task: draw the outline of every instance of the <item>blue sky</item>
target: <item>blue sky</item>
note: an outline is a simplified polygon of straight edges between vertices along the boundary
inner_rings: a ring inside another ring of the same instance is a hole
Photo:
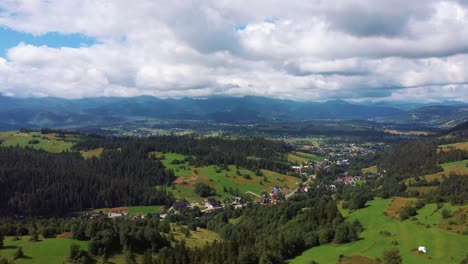
[[[55,48],[62,47],[69,47],[78,48],[82,46],[88,46],[94,44],[95,42],[94,38],[87,37],[81,34],[68,34],[66,35],[54,32],[47,33],[42,35],[34,36],[33,34],[16,31],[6,27],[0,27],[0,56],[6,58],[6,54],[7,50],[18,45],[19,43],[24,42],[22,43],[38,46],[46,45],[46,46]]]

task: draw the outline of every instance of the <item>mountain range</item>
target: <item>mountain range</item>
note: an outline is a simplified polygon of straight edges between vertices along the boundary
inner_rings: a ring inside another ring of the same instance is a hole
[[[226,123],[245,122],[278,121],[284,120],[291,121],[326,119],[365,120],[398,123],[415,123],[438,127],[451,127],[468,120],[468,104],[460,102],[451,102],[428,105],[411,105],[407,104],[402,108],[400,103],[393,106],[391,102],[379,103],[352,103],[341,100],[333,100],[322,102],[305,102],[249,96],[243,97],[211,97],[203,99],[188,98],[174,99],[164,99],[148,96],[122,98],[118,97],[107,97],[76,99],[68,99],[48,97],[44,98],[19,98],[0,96],[0,130],[10,130],[24,127],[33,128],[50,127],[57,128],[76,127],[99,124],[108,124],[121,122],[153,119],[162,120],[200,120]]]

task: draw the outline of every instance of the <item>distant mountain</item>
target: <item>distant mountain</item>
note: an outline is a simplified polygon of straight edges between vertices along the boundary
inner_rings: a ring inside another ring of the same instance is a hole
[[[466,104],[451,106],[427,106],[410,110],[403,110],[390,104],[378,105],[353,104],[342,100],[332,100],[324,102],[300,102],[252,96],[242,97],[212,97],[204,99],[185,98],[179,99],[164,99],[148,96],[126,98],[112,97],[90,98],[71,100],[59,98],[16,98],[0,96],[0,130],[17,129],[23,127],[35,128],[48,127],[80,127],[98,124],[110,124],[122,122],[134,122],[138,120],[156,119],[163,120],[167,119],[178,120],[207,120],[224,123],[249,122],[280,120],[296,121],[322,119],[369,120],[402,123],[427,123],[435,126],[454,125],[466,121],[468,114]]]
[[[468,120],[468,104],[461,104],[457,105],[440,105],[426,106],[403,112],[403,113],[393,116],[380,119],[388,122],[407,123],[426,123],[427,125],[448,128],[453,127]]]

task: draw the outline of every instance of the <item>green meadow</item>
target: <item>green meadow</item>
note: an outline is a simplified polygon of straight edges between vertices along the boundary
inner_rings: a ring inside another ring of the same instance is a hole
[[[80,151],[81,155],[86,159],[90,159],[94,157],[100,157],[104,149],[105,148],[100,147],[100,148],[93,149],[85,151]]]
[[[228,166],[228,171],[213,165],[195,168],[190,166],[187,162],[180,164],[174,164],[173,161],[176,160],[183,161],[187,156],[174,153],[156,153],[156,157],[165,157],[161,160],[165,167],[173,169],[175,174],[178,178],[174,182],[173,193],[176,198],[185,198],[190,201],[202,200],[202,198],[194,192],[194,187],[197,182],[202,182],[217,190],[217,198],[222,199],[234,196],[227,191],[230,189],[244,193],[249,191],[261,196],[262,191],[268,192],[272,190],[275,185],[283,186],[286,185],[293,190],[301,180],[295,177],[284,175],[268,170],[261,170],[263,176],[256,176],[255,172],[242,168],[237,169],[234,165]]]
[[[159,213],[161,209],[164,206],[130,206],[129,205],[128,210],[129,215],[145,215],[150,214]]]
[[[298,151],[294,152],[288,153],[287,158],[289,161],[301,163],[305,163],[309,161],[309,160],[316,161],[323,161],[324,157],[320,156],[320,155],[302,152],[296,152]]]
[[[447,231],[435,226],[429,224],[438,222],[438,215],[432,218],[428,217],[433,212],[431,203],[420,209],[416,219],[421,219],[421,221],[414,221],[410,219],[403,221],[403,222],[389,217],[384,214],[392,199],[379,199],[368,202],[368,207],[350,213],[343,211],[348,220],[352,221],[358,219],[362,224],[365,230],[361,234],[361,240],[350,243],[340,245],[332,244],[315,247],[306,251],[301,255],[289,261],[289,263],[296,264],[308,263],[314,260],[320,263],[337,263],[340,255],[349,256],[358,255],[368,257],[374,259],[381,257],[383,251],[394,246],[398,248],[405,264],[432,263],[459,263],[466,255],[466,246],[468,243],[468,236]],[[420,246],[425,246],[428,250],[427,254],[418,253],[416,249]],[[382,235],[382,231],[388,232],[392,235]],[[395,245],[391,241],[395,241],[399,244]]]
[[[32,132],[24,133],[16,131],[11,132],[0,132],[0,141],[2,141],[2,146],[10,146],[31,147],[35,149],[40,149],[55,153],[66,151],[70,151],[73,146],[75,142],[79,141],[80,139],[78,135],[65,135],[65,137],[59,137],[58,134],[53,133],[49,134],[43,134],[40,132]],[[33,140],[39,141],[36,144],[30,144]]]
[[[362,173],[366,174],[367,173],[377,173],[378,171],[378,169],[376,165],[372,166],[369,166],[371,167],[361,169]]]
[[[43,239],[37,242],[30,242],[28,236],[24,236],[19,240],[13,241],[11,237],[6,237],[4,245],[4,248],[0,249],[0,256],[6,257],[10,261],[12,260],[14,253],[18,247],[22,247],[26,257],[16,260],[11,263],[20,264],[62,264],[69,255],[70,244],[78,244],[83,249],[88,250],[88,241],[78,241],[68,238],[53,238]]]

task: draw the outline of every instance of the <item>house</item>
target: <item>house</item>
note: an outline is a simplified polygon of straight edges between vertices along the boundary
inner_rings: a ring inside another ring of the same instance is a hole
[[[207,209],[222,208],[222,203],[219,201],[213,198],[209,198],[205,203],[205,206]]]
[[[242,198],[240,197],[235,197],[234,199],[234,203],[232,204],[240,204],[242,200]]]
[[[176,211],[182,211],[186,209],[190,206],[190,203],[184,198],[180,200],[174,202],[172,208]]]
[[[276,199],[278,196],[280,192],[280,187],[277,185],[275,185],[273,189],[270,194],[270,195],[272,199]]]
[[[127,214],[125,213],[118,213],[110,212],[109,214],[108,212],[108,217],[112,219],[123,218],[127,216]]]
[[[339,177],[335,180],[337,184],[338,183],[342,183],[355,185],[355,181],[353,177],[347,176],[341,176],[343,177]]]
[[[266,204],[270,202],[270,200],[267,194],[265,193],[263,193],[261,198],[260,201],[262,204]]]

